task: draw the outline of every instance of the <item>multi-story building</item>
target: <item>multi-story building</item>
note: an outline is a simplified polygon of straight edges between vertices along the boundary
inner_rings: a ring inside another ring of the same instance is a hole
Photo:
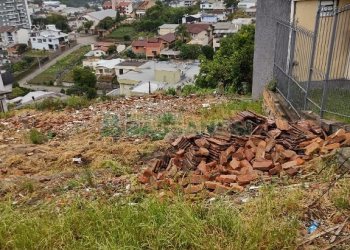
[[[65,46],[69,44],[68,35],[65,33],[61,32],[61,30],[56,29],[55,25],[46,25],[46,29],[44,30],[39,30],[35,29],[31,31],[30,38],[31,45],[33,49],[44,50],[56,50],[64,48]]]
[[[28,10],[28,5],[27,0],[0,0],[0,26],[13,26],[26,28],[30,28],[31,24],[30,16]]]

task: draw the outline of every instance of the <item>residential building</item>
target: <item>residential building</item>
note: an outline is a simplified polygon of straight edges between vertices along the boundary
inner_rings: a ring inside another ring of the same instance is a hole
[[[0,26],[0,50],[5,50],[6,48],[15,44],[26,44],[28,45],[29,40],[29,36],[30,30],[28,29],[20,28],[13,26]]]
[[[112,1],[105,1],[102,6],[103,9],[112,9],[113,8],[112,3]]]
[[[182,17],[182,22],[181,22],[182,24],[189,23],[194,23],[201,22],[202,15],[201,13],[197,13],[199,14],[189,15],[187,14]]]
[[[28,10],[28,5],[27,0],[0,0],[0,26],[13,26],[25,28],[29,28],[31,27],[31,23],[30,16]]]
[[[100,60],[96,63],[94,67],[95,73],[98,80],[101,76],[105,76],[113,78],[116,74],[116,72],[115,67],[122,62],[126,60],[122,59],[118,58],[119,59],[104,60]]]
[[[123,15],[128,15],[128,16],[132,14],[133,12],[133,3],[130,1],[121,1],[117,3],[116,7],[115,7],[117,11],[118,11]],[[114,4],[114,1],[113,2]]]
[[[65,49],[67,45],[69,45],[68,35],[55,27],[55,25],[45,25],[45,30],[41,30],[37,28],[33,29],[30,34],[30,38],[31,46],[33,49],[44,50],[54,50]]]
[[[220,40],[228,35],[238,32],[238,31],[240,27],[237,25],[233,24],[229,22],[219,22],[215,24],[213,24],[213,47],[214,51],[217,51],[220,47]]]
[[[153,0],[148,0],[146,1],[141,1],[137,6],[135,9],[136,18],[137,17],[141,17],[145,15],[147,9],[148,9],[155,5],[155,1]]]
[[[226,9],[225,5],[224,0],[205,0],[200,3],[200,9],[203,11],[222,10],[224,10]]]
[[[253,23],[255,22],[255,18],[236,18],[238,19],[233,19],[232,22],[232,24],[236,25],[240,28],[244,25],[254,24]]]
[[[174,8],[181,7],[189,7],[194,5],[199,1],[195,0],[174,0],[169,3],[169,7],[170,6]]]
[[[250,16],[255,16],[256,11],[257,7],[257,0],[243,0],[238,3],[237,8],[244,11],[246,13],[252,15]]]
[[[146,94],[151,93],[159,89],[175,88],[186,84],[193,83],[196,77],[199,73],[199,63],[187,63],[183,62],[179,63],[171,62],[161,62],[149,61],[142,65],[135,70],[127,72],[117,78],[120,85],[120,94],[128,96],[133,95],[142,95]]]
[[[187,23],[185,25],[189,34],[191,39],[188,44],[196,44],[204,46],[207,45],[211,45],[212,41],[212,33],[213,29],[211,24],[199,23]]]
[[[175,33],[177,28],[180,25],[178,24],[164,24],[160,26],[159,25],[158,31],[158,35],[163,36],[161,35],[165,35],[169,33]]]
[[[141,40],[137,40],[132,42],[132,51],[136,54],[140,55],[144,55],[148,58],[153,58],[159,56],[161,51],[164,47],[162,43],[156,38],[148,38],[150,39]]]
[[[89,29],[93,31],[100,21],[107,17],[110,17],[114,19],[116,16],[116,11],[112,9],[105,9],[107,10],[102,10],[88,13],[80,18],[84,21],[91,21],[93,22],[93,26]]]
[[[280,0],[274,1],[273,0],[258,1],[256,23],[253,81],[253,98],[260,98],[266,84],[272,80],[276,80],[278,93],[286,100],[291,109],[300,115],[304,110],[311,110],[322,117],[327,113],[338,116],[349,117],[350,106],[348,101],[350,88],[350,67],[349,26],[347,21],[350,17],[350,0],[329,1],[311,0],[286,1]],[[270,8],[273,3],[274,8]]]

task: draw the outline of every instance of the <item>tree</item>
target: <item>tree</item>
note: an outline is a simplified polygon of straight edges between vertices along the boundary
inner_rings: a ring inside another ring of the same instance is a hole
[[[217,87],[219,83],[223,83],[225,87],[232,87],[237,93],[244,93],[244,88],[243,83],[245,82],[249,84],[249,91],[251,90],[254,48],[254,39],[255,29],[254,25],[247,25],[242,27],[240,31],[221,40],[221,47],[214,56],[213,61],[209,60],[204,57],[201,57],[201,67],[199,75],[196,80],[196,84],[201,87]]]
[[[27,49],[28,48],[27,44],[18,44],[17,50],[20,55],[24,53]]]
[[[97,27],[103,29],[108,30],[112,28],[114,26],[115,22],[113,19],[114,18],[108,17],[107,17],[103,19],[98,23]]]
[[[175,32],[176,36],[180,38],[180,40],[184,43],[189,37],[189,33],[186,26],[182,24],[177,27]]]
[[[95,74],[88,68],[84,68],[78,67],[73,70],[73,74],[74,86],[67,90],[67,94],[83,95],[87,96],[90,99],[94,98],[97,96],[96,85],[97,80]]]
[[[183,44],[180,48],[180,55],[182,58],[183,59],[198,59],[199,55],[200,55],[202,50],[200,45],[192,44]]]
[[[212,60],[213,60],[213,57],[215,53],[212,47],[208,45],[206,45],[202,47],[202,51],[203,55],[207,58],[205,59]]]
[[[88,32],[93,25],[94,24],[93,21],[90,20],[85,22],[84,21],[83,25],[85,32],[85,33],[89,33]]]
[[[63,32],[67,33],[71,31],[70,27],[69,26],[67,17],[61,15],[55,14],[51,14],[46,18],[48,23],[46,24],[55,24],[56,28],[62,31]]]
[[[225,6],[227,8],[231,8],[236,9],[238,4],[239,0],[224,0]]]
[[[110,55],[114,53],[115,51],[116,53],[116,46],[114,45],[112,45],[108,47],[107,53]]]

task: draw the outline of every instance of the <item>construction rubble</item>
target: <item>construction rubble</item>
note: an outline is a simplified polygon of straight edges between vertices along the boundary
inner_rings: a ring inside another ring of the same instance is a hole
[[[301,169],[304,163],[320,155],[327,154],[336,149],[343,147],[350,146],[350,134],[341,129],[328,137],[320,127],[311,121],[304,120],[293,123],[280,119],[273,120],[249,111],[244,111],[235,116],[229,123],[229,127],[222,131],[218,131],[211,135],[207,134],[181,136],[171,143],[171,147],[159,157],[150,160],[149,165],[138,177],[139,182],[158,189],[176,187],[182,187],[185,193],[190,194],[200,193],[203,189],[218,194],[243,191],[245,186],[254,182],[271,180],[271,176],[295,176]]]

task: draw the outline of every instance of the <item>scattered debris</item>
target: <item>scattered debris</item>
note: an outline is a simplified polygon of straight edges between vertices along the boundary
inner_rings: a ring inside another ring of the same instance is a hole
[[[171,187],[178,184],[183,187],[185,193],[192,194],[198,193],[205,189],[211,192],[217,193],[240,192],[244,190],[244,186],[259,180],[269,181],[272,175],[286,175],[293,176],[299,173],[303,164],[319,154],[326,154],[340,147],[349,146],[350,133],[341,130],[325,138],[322,129],[311,121],[303,120],[296,123],[289,123],[283,119],[272,120],[249,111],[244,111],[235,116],[230,122],[229,131],[219,131],[211,135],[206,134],[181,136],[171,143],[171,147],[160,157],[151,160],[148,167],[139,175],[139,181],[144,184],[149,184],[156,188]]]

